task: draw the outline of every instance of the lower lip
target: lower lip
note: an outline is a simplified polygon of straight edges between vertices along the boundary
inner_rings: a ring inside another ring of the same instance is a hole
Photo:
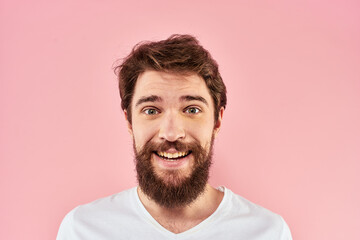
[[[166,169],[171,169],[175,170],[176,169],[186,167],[189,163],[192,155],[191,153],[185,157],[181,158],[177,160],[169,161],[162,158],[157,155],[158,154],[153,153],[154,157],[155,160],[159,167]]]

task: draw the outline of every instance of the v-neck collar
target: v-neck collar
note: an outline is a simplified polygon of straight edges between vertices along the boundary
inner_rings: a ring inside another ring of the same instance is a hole
[[[147,211],[145,207],[142,203],[138,195],[137,187],[135,187],[133,192],[134,196],[132,196],[136,199],[137,207],[140,213],[146,217],[148,223],[153,225],[154,228],[161,233],[166,236],[175,239],[181,239],[190,235],[200,230],[205,227],[208,227],[218,221],[219,217],[222,213],[224,209],[228,204],[226,204],[229,200],[230,194],[228,189],[223,186],[216,188],[224,193],[223,198],[220,203],[216,210],[208,217],[204,220],[195,226],[183,232],[179,233],[174,233],[165,228],[153,218],[153,216]]]

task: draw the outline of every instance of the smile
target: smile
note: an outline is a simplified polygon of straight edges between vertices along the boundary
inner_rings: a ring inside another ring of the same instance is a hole
[[[155,152],[155,154],[164,159],[170,161],[174,161],[178,160],[187,156],[192,152],[188,151],[186,152],[178,152],[174,153],[160,152]]]

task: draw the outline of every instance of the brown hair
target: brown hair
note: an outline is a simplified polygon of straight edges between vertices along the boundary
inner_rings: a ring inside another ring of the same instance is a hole
[[[215,109],[214,114],[216,122],[218,118],[219,110],[223,107],[225,108],[227,100],[226,95],[226,88],[224,83],[218,70],[218,65],[207,50],[202,47],[196,38],[190,35],[176,35],[169,36],[168,39],[156,42],[142,42],[138,44],[133,48],[131,53],[127,56],[121,64],[115,67],[115,72],[118,76],[121,101],[121,107],[128,112],[128,120],[131,124],[131,104],[135,86],[138,76],[147,70],[151,70],[185,74],[193,73],[197,74],[203,78],[209,90],[214,102]]]

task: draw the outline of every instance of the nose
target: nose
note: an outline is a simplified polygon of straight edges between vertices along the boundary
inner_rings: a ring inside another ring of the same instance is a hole
[[[164,117],[162,122],[160,124],[159,134],[159,138],[162,140],[166,140],[170,142],[174,142],[185,138],[185,132],[183,124],[181,117],[179,114],[172,112],[168,112]]]

